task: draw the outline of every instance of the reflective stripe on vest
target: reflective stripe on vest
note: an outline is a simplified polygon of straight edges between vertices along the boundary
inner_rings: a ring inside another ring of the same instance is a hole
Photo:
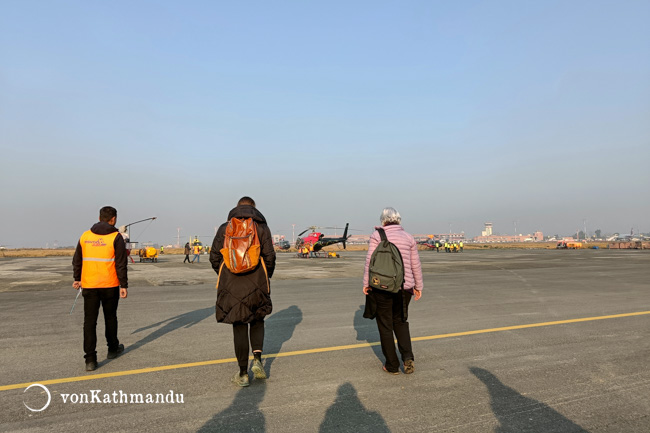
[[[114,242],[118,232],[111,233],[107,235],[98,235],[89,230],[81,236],[80,241],[83,262],[82,269],[81,284],[83,288],[103,288],[116,287],[120,285],[115,266],[115,257]]]

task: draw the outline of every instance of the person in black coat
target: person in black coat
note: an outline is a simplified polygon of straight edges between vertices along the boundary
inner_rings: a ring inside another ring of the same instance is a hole
[[[191,251],[190,247],[189,242],[187,242],[184,247],[184,250],[185,258],[183,262],[183,265],[185,262],[192,263],[189,257],[189,255]]]
[[[266,379],[266,374],[261,363],[264,335],[264,318],[272,312],[272,304],[270,294],[270,279],[274,273],[276,257],[270,230],[263,215],[256,209],[254,200],[249,197],[242,197],[236,207],[229,212],[228,221],[234,218],[245,219],[252,218],[255,223],[260,244],[260,263],[251,271],[241,274],[234,274],[225,266],[223,257],[220,251],[224,245],[227,222],[219,227],[210,250],[210,261],[214,270],[218,275],[217,286],[216,321],[233,325],[235,352],[240,369],[232,381],[241,386],[249,386],[248,368],[249,344],[252,348],[254,359],[251,369],[257,379]]]

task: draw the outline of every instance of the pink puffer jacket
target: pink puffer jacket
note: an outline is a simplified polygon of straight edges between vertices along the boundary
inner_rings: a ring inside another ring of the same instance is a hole
[[[400,251],[404,265],[405,276],[404,286],[405,290],[412,292],[414,288],[420,291],[423,289],[423,281],[421,264],[417,248],[417,244],[413,237],[403,229],[402,225],[390,225],[383,227],[386,233],[387,239],[396,246]],[[378,231],[376,231],[371,235],[365,265],[363,281],[363,287],[368,287],[368,275],[371,256],[379,243],[381,239]]]

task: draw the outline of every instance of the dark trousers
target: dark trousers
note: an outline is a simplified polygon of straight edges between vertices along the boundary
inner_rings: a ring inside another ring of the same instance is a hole
[[[249,361],[249,343],[253,351],[263,351],[264,329],[264,320],[255,320],[249,324],[243,323],[239,323],[233,324],[234,344],[236,357],[240,368],[247,368]],[[249,341],[249,333],[250,335],[250,344]]]
[[[398,348],[401,355],[402,361],[410,360],[414,359],[412,348],[408,321],[405,320],[404,313],[408,311],[408,306],[412,296],[410,292],[406,292],[401,290],[395,294],[379,290],[374,290],[376,305],[376,320],[379,332],[382,351],[386,359],[385,367],[390,372],[395,372],[399,371],[400,363],[396,353],[393,333],[397,340]]]
[[[191,262],[191,261],[188,254],[187,255],[186,253],[185,258],[183,263],[187,262]]]
[[[97,340],[96,330],[100,304],[102,305],[105,324],[105,335],[109,351],[116,351],[119,345],[119,341],[117,337],[118,324],[117,317],[117,310],[119,299],[119,287],[112,288],[83,289],[82,295],[84,299],[84,342],[83,344],[86,361],[97,360],[97,354],[96,350]]]

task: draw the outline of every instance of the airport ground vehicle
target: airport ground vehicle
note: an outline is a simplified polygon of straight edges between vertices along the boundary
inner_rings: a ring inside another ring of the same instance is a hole
[[[556,248],[557,249],[581,249],[583,246],[582,242],[574,241],[561,241],[557,243]]]
[[[148,262],[146,261],[157,262],[158,260],[158,250],[152,246],[147,246],[149,247],[144,247],[139,250],[139,254],[140,262]]]
[[[289,241],[285,240],[281,240],[274,244],[274,247],[280,250],[289,250],[291,247],[291,245]]]
[[[303,253],[301,249],[299,249],[296,254],[297,257],[302,258],[341,258],[341,255],[335,252],[331,251],[327,252],[322,250],[318,251]]]

